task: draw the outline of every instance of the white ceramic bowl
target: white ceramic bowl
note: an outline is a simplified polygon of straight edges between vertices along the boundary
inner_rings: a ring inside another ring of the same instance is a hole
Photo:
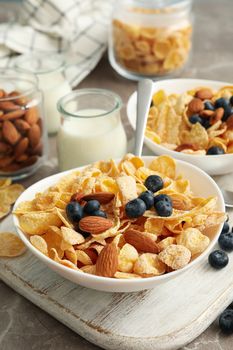
[[[182,269],[160,276],[131,280],[116,279],[101,277],[79,272],[66,267],[54,261],[43,254],[34,247],[30,242],[27,235],[22,232],[19,228],[18,216],[14,215],[13,218],[19,236],[31,252],[40,260],[53,270],[65,278],[77,284],[94,289],[109,292],[130,292],[153,288],[175,277],[198,264],[200,264],[203,259],[207,260],[207,256],[217,240],[223,225],[220,225],[215,234],[210,238],[211,240],[210,244],[204,252],[194,260]],[[191,188],[195,195],[204,197],[215,196],[218,198],[217,206],[217,210],[225,211],[224,201],[220,190],[214,181],[208,175],[198,168],[188,163],[181,161],[177,161],[177,173],[181,173],[185,178],[190,179],[191,184]],[[59,179],[71,171],[67,171],[46,178],[36,183],[24,191],[15,204],[14,209],[22,202],[33,199],[37,192],[42,192],[51,186],[56,184]],[[143,157],[146,164],[150,163],[154,157]]]
[[[167,154],[177,159],[183,160],[193,164],[199,167],[206,172],[211,175],[220,175],[229,173],[233,171],[233,154],[215,155],[216,156],[208,155],[191,155],[178,152],[168,149],[160,145],[155,143],[147,137],[145,137],[145,143],[149,149],[157,155]],[[233,85],[229,83],[216,81],[196,79],[170,79],[155,82],[153,92],[163,89],[167,94],[176,93],[182,93],[193,88],[203,86],[209,87],[215,90],[227,85]],[[136,122],[136,112],[137,94],[135,91],[130,97],[127,106],[127,113],[130,124],[135,130]]]

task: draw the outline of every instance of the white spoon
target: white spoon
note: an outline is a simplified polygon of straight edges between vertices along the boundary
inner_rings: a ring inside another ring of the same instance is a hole
[[[134,153],[135,155],[140,157],[142,152],[143,142],[144,138],[144,134],[146,126],[147,119],[151,102],[152,95],[153,81],[148,79],[144,79],[140,81],[139,81],[138,85],[137,94],[137,112],[136,123],[135,140]]]

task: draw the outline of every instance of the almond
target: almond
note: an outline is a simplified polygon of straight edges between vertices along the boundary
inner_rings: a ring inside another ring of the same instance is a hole
[[[189,102],[188,107],[189,112],[194,113],[198,113],[202,111],[203,109],[204,111],[204,104],[202,100],[198,98],[194,98]]]
[[[33,148],[29,150],[30,155],[35,155],[42,156],[43,148],[43,147],[41,142],[39,143]]]
[[[27,101],[26,97],[25,96],[21,96],[23,95],[19,92],[17,91],[13,91],[7,95],[10,97],[15,97],[14,102],[19,105],[21,106],[26,105]]]
[[[21,159],[22,165],[22,167],[30,166],[36,163],[38,159],[38,157],[36,156],[32,156],[30,157],[26,157],[28,158],[22,161]]]
[[[152,238],[145,233],[138,231],[134,229],[129,229],[124,233],[124,237],[125,241],[133,246],[139,251],[141,251],[147,253],[153,253],[157,254],[159,251],[158,245],[156,243]]]
[[[16,119],[14,123],[17,129],[20,133],[24,133],[28,130],[29,130],[31,126],[30,125],[30,124],[25,121],[21,119],[18,119],[17,121]]]
[[[97,254],[96,250],[89,248],[85,249],[84,251],[90,258],[93,264],[96,264],[96,262],[98,258],[98,252]]]
[[[38,113],[38,111],[36,107],[34,107],[29,109],[28,109],[25,114],[25,118],[24,116],[25,121],[31,125],[32,125],[36,124],[39,118]]]
[[[3,115],[0,119],[1,120],[12,120],[17,119],[21,117],[25,114],[25,111],[23,110],[14,110],[16,111],[9,112]]]
[[[26,136],[24,139],[23,137],[15,147],[15,149],[14,154],[16,158],[20,157],[27,149],[29,144],[29,140]]]
[[[204,117],[208,118],[214,115],[215,111],[208,110],[204,110],[200,112],[200,114],[203,118]]]
[[[6,92],[2,89],[0,89],[0,99],[5,97],[6,96]]]
[[[12,147],[6,143],[4,142],[0,142],[0,153],[6,154],[5,155],[10,153],[12,149]]]
[[[4,121],[2,130],[3,136],[6,141],[12,145],[14,145],[19,141],[20,137],[20,135],[12,122],[8,121]]]
[[[11,164],[14,159],[14,157],[10,156],[7,156],[0,158],[0,168],[3,168]]]
[[[115,273],[117,272],[118,264],[118,253],[117,248],[115,244],[107,244],[101,251],[96,263],[96,274],[100,276],[107,277],[114,277]]]
[[[2,168],[1,169],[2,172],[14,172],[19,170],[23,167],[21,165],[16,163],[12,163],[12,164],[6,166]]]
[[[110,220],[102,217],[94,216],[88,216],[83,218],[82,218],[79,223],[79,228],[83,231],[88,232],[92,234],[98,234],[103,232],[109,229],[113,226],[113,222]]]
[[[232,115],[229,117],[228,118],[226,122],[226,126],[227,124],[228,129],[232,129],[233,127],[233,115]]]
[[[210,119],[210,124],[212,125],[214,124],[223,118],[224,114],[224,108],[220,107],[216,109],[213,115]]]
[[[33,148],[37,146],[40,140],[41,134],[39,126],[36,124],[35,124],[29,129],[28,134],[28,136],[31,147]]]
[[[0,109],[4,111],[10,111],[19,110],[20,108],[21,107],[17,105],[12,102],[8,101],[3,101],[1,102],[0,103]]]
[[[98,200],[100,204],[106,204],[110,202],[116,196],[112,193],[106,192],[99,192],[97,193],[89,194],[82,197],[83,200],[85,201],[94,200]]]
[[[208,100],[212,99],[213,95],[212,91],[209,89],[201,89],[197,91],[195,95],[195,97],[200,98],[198,99],[204,100],[208,99]]]
[[[196,145],[192,144],[182,144],[178,146],[177,146],[175,150],[175,151],[180,152],[184,150],[185,149],[191,149],[195,151],[199,149],[198,148]]]

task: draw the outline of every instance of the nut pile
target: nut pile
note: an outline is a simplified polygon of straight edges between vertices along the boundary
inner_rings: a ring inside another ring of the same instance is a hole
[[[153,160],[147,167],[139,157],[128,154],[117,165],[113,160],[97,162],[80,171],[70,173],[44,192],[36,194],[33,200],[20,203],[14,214],[18,217],[20,229],[29,237],[31,244],[44,254],[60,264],[78,271],[106,277],[127,279],[157,276],[182,268],[207,248],[210,240],[208,236],[216,231],[220,223],[224,221],[225,214],[216,210],[216,197],[205,198],[197,197],[191,192],[189,180],[176,173],[176,162],[168,156],[161,156]]]
[[[43,150],[42,139],[42,121],[40,117],[39,111],[36,106],[30,106],[30,101],[24,96],[20,92],[14,91],[8,94],[4,90],[0,90],[0,172],[5,173],[13,173],[30,166],[36,163],[42,155]]]
[[[168,95],[162,90],[155,93],[153,97],[152,106],[150,109],[147,123],[146,136],[156,143],[160,144],[168,149],[188,154],[197,155],[215,155],[229,153],[233,153],[233,86],[227,86],[213,92],[210,88],[204,87],[197,88],[186,92],[182,94],[174,94]]]
[[[175,71],[184,66],[188,58],[191,46],[191,39],[192,27],[189,26],[178,29],[171,29],[169,27],[162,27],[158,28],[154,27],[150,27],[128,24],[115,19],[112,24],[113,28],[113,47],[116,60],[123,67],[130,71],[145,75],[160,75]]]

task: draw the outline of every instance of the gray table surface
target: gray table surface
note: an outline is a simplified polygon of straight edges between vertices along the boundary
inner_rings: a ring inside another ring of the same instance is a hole
[[[5,285],[0,281],[0,349],[5,350],[36,350],[40,349],[59,350],[74,349],[93,350],[98,348],[76,334]],[[232,16],[233,10],[233,0],[194,0],[195,23],[193,57],[191,62],[182,76],[186,77],[203,78],[233,82],[233,46],[232,42],[233,26]],[[78,88],[91,87],[100,87],[110,89],[120,94],[125,104],[129,96],[136,88],[135,83],[126,80],[118,76],[110,67],[106,57],[104,57],[94,71],[80,84]],[[218,328],[216,321],[199,337],[182,350],[232,350],[233,336],[223,336]],[[50,161],[34,176],[24,182],[28,185],[47,174],[56,172],[56,153],[55,138],[50,138]],[[123,121],[127,131],[128,137],[132,136],[132,131],[128,124],[125,113],[123,108]],[[6,7],[17,6],[12,2],[7,2]],[[0,11],[4,11],[1,0],[0,2]],[[210,286],[210,290],[215,286]]]

